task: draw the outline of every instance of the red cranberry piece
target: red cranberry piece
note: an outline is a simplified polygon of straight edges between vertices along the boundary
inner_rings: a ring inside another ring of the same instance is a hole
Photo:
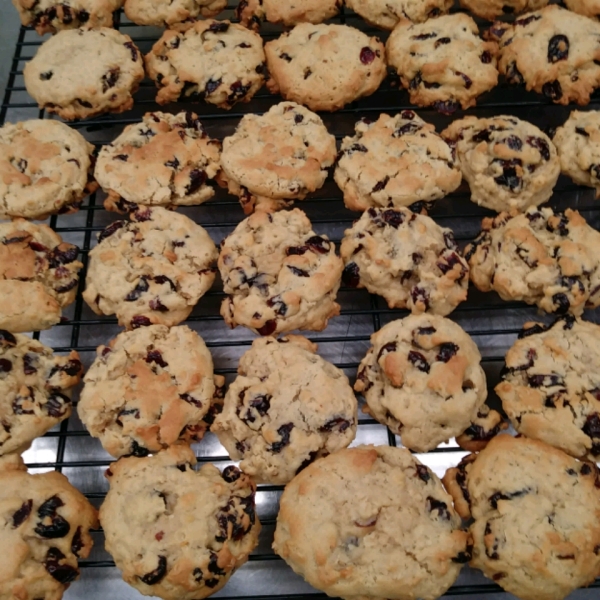
[[[44,564],[44,565],[48,573],[56,580],[65,585],[73,581],[77,578],[79,571],[73,567],[67,564],[62,564],[59,562],[67,557],[57,548],[52,547],[48,550]]]
[[[309,238],[305,241],[306,246],[311,250],[319,254],[327,254],[330,249],[330,242],[322,237],[317,235]]]
[[[434,498],[430,496],[427,499],[427,505],[429,512],[437,512],[439,516],[446,520],[450,520],[450,514],[448,509],[447,504]]]
[[[158,564],[157,568],[150,572],[140,577],[140,580],[147,585],[153,585],[160,582],[166,574],[167,570],[167,560],[165,556],[159,555],[158,558]]]
[[[547,58],[549,63],[555,63],[562,60],[566,60],[568,57],[570,44],[568,38],[564,35],[554,35],[549,41],[548,45]]]
[[[365,65],[371,64],[375,60],[376,56],[375,52],[371,48],[367,47],[363,47],[360,52],[360,61]]]
[[[516,20],[513,25],[525,26],[529,24],[534,21],[541,19],[541,17],[537,15],[533,15],[528,17]]]
[[[280,437],[280,441],[274,443],[270,446],[270,450],[274,453],[280,453],[285,447],[289,445],[291,432],[294,427],[293,423],[288,423],[283,425],[278,428],[277,432]]]
[[[0,374],[3,373],[8,373],[12,371],[12,363],[9,359],[0,358]]]
[[[206,84],[205,89],[205,95],[209,95],[215,92],[219,87],[222,83],[222,79],[220,78],[217,80],[210,79]]]
[[[480,58],[481,62],[485,64],[488,64],[492,62],[492,56],[490,52],[489,51],[485,51],[481,54]]]
[[[23,503],[21,507],[13,514],[13,527],[18,528],[21,524],[25,522],[29,516],[32,510],[32,505],[33,501],[30,499]]]
[[[223,479],[228,483],[232,483],[238,480],[241,476],[241,472],[236,466],[230,465],[223,470],[222,475]]]
[[[133,42],[127,42],[123,45],[129,49],[131,53],[132,61],[136,62],[138,58],[138,51]],[[80,19],[81,21],[81,17],[80,15]],[[89,19],[89,14],[88,17]]]
[[[133,317],[131,321],[131,325],[132,329],[136,329],[140,327],[147,326],[151,325],[152,324],[151,320],[147,317],[142,315],[137,315]]]
[[[120,76],[120,67],[116,67],[111,69],[101,77],[102,85],[102,91],[105,92],[109,89],[115,86]]]
[[[266,336],[270,335],[274,333],[277,327],[277,320],[271,319],[266,322],[261,328],[257,328],[257,332],[261,335]]]
[[[390,352],[395,352],[397,348],[397,343],[395,342],[388,342],[383,346],[379,352],[377,359],[378,360],[385,354],[389,353]]]
[[[322,426],[319,429],[320,432],[331,432],[334,430],[341,432],[343,432],[349,428],[353,424],[345,418],[340,417],[336,417],[327,422]]]
[[[54,418],[62,418],[67,411],[71,403],[70,399],[64,395],[60,393],[55,391],[48,399],[45,405],[45,408],[48,415]]]
[[[547,142],[542,138],[534,136],[528,136],[526,139],[526,143],[535,148],[539,151],[543,159],[547,161],[550,160],[550,148]]]
[[[544,83],[542,87],[542,93],[547,97],[554,101],[557,101],[561,99],[563,94],[561,84],[557,79],[553,81]]]
[[[126,221],[115,221],[103,230],[98,237],[98,243],[101,243],[105,239],[112,235],[118,230],[126,226]]]
[[[408,356],[408,361],[412,364],[419,370],[428,374],[430,370],[430,366],[425,357],[420,353],[416,351],[409,351]]]
[[[416,468],[416,474],[423,482],[427,483],[431,478],[431,474],[428,468],[424,465],[417,465]]]
[[[309,277],[309,273],[306,271],[302,269],[289,265],[287,265],[287,268],[295,275],[299,277]]]
[[[152,350],[148,352],[148,353],[145,359],[145,363],[155,363],[161,367],[165,368],[169,365],[164,360],[160,351],[156,350]]]
[[[0,329],[0,346],[11,347],[16,346],[17,342],[15,336],[11,333],[5,330]]]
[[[149,285],[146,277],[142,276],[132,291],[129,292],[125,298],[125,302],[131,302],[136,301],[140,298],[142,294],[148,291]]]
[[[342,276],[342,280],[345,285],[355,288],[359,286],[360,282],[359,268],[357,264],[353,262],[346,265],[343,271]]]
[[[451,342],[441,343],[439,352],[436,357],[436,360],[446,363],[458,352],[459,348],[457,345]]]
[[[455,112],[460,108],[460,104],[453,100],[447,100],[445,101],[437,101],[433,103],[433,107],[439,112],[445,115],[451,115]]]

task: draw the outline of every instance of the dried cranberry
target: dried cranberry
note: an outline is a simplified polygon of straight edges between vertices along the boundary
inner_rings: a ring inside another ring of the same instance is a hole
[[[15,336],[11,333],[5,330],[0,329],[0,346],[8,347],[12,347],[16,346],[17,342]]]
[[[140,580],[147,585],[153,585],[160,582],[166,574],[167,570],[167,560],[165,556],[159,555],[158,558],[158,564],[157,568],[150,572],[140,577]]]
[[[431,32],[430,33],[426,33],[420,34],[413,36],[411,36],[411,39],[420,40],[424,40],[432,38],[437,37],[437,33]]]
[[[151,320],[147,317],[142,315],[135,315],[131,320],[130,324],[132,328],[132,329],[136,329],[140,327],[147,326],[151,325],[152,324]]]
[[[199,169],[195,169],[190,172],[190,182],[186,188],[186,194],[191,194],[195,192],[206,182],[207,177],[205,171]]]
[[[222,83],[222,79],[220,78],[216,80],[211,79],[206,83],[205,90],[205,95],[209,95],[213,93],[219,88]]]
[[[550,148],[547,142],[543,139],[539,137],[531,136],[526,137],[526,143],[535,148],[539,151],[543,159],[547,161],[550,160]]]
[[[315,235],[309,238],[304,243],[313,251],[320,254],[327,254],[330,249],[330,242],[320,236]]]
[[[283,425],[278,428],[277,432],[281,439],[277,442],[273,443],[270,447],[271,452],[276,453],[280,453],[285,447],[289,445],[290,441],[290,436],[291,432],[294,427],[293,423],[288,423]]]
[[[0,374],[4,373],[8,373],[12,371],[12,363],[9,359],[0,358]]]
[[[118,230],[126,226],[126,221],[115,221],[108,226],[99,234],[98,238],[98,242],[101,243],[105,239],[112,235]]]
[[[156,297],[151,300],[150,299],[149,305],[150,309],[159,312],[168,312],[169,308],[164,305],[158,297]]]
[[[346,265],[343,271],[342,276],[342,280],[345,285],[355,288],[359,286],[360,282],[359,268],[357,264],[353,262]]]
[[[426,290],[420,287],[416,286],[411,289],[411,297],[412,301],[415,306],[422,303],[425,307],[425,309],[428,309],[430,305],[430,300],[429,295]]]
[[[490,52],[489,51],[485,51],[481,54],[480,58],[481,62],[485,64],[488,64],[492,62],[492,56]]]
[[[431,474],[428,468],[424,465],[418,464],[416,467],[416,474],[422,481],[426,483],[430,481],[431,477]]]
[[[419,370],[428,374],[430,370],[430,366],[425,357],[420,353],[416,351],[409,351],[408,356],[408,361],[412,364]]]
[[[131,53],[132,61],[136,62],[138,58],[138,51],[133,42],[125,42],[124,46],[129,49]],[[85,11],[80,11],[80,21],[81,19],[81,14]],[[89,19],[89,15],[88,13],[88,17]]]
[[[320,432],[331,432],[335,429],[339,432],[343,432],[349,428],[353,424],[345,418],[340,417],[336,417],[327,422],[322,426],[319,429]]]
[[[107,91],[111,88],[115,86],[120,76],[120,67],[116,67],[111,69],[101,77],[102,85],[102,89],[103,93]]]
[[[63,417],[69,409],[71,402],[68,397],[56,391],[54,391],[48,398],[45,405],[45,409],[49,416],[59,419]]]
[[[434,46],[434,48],[438,48],[439,46],[444,45],[451,43],[451,39],[448,37],[442,37],[435,41]]]
[[[529,375],[527,379],[529,385],[534,388],[543,387],[550,387],[558,385],[563,385],[563,380],[559,375],[551,374],[536,374],[532,375]]]
[[[498,507],[498,500],[511,500],[515,498],[521,497],[531,492],[530,488],[526,488],[521,490],[514,492],[506,494],[499,492],[494,493],[489,499],[490,504],[492,508],[496,510]]]
[[[522,140],[518,137],[514,135],[511,135],[501,141],[505,144],[511,149],[517,151],[521,151],[523,145]]]
[[[371,64],[376,58],[376,54],[371,48],[367,47],[363,47],[360,52],[360,61],[365,65]]]
[[[287,312],[287,305],[282,301],[281,296],[276,296],[267,300],[267,305],[272,308],[277,315],[284,316]]]
[[[147,448],[142,447],[136,440],[132,440],[131,444],[130,453],[131,456],[139,457],[143,457],[148,456],[149,452]]]
[[[221,21],[215,21],[209,26],[208,31],[210,31],[216,33],[224,33],[228,31],[229,27],[229,23]]]
[[[401,225],[402,225],[405,219],[404,213],[390,209],[386,209],[378,215],[385,223],[396,229]]]
[[[522,75],[518,69],[515,61],[508,64],[506,71],[506,78],[508,82],[513,84],[520,85],[524,84],[524,79]]]
[[[522,26],[526,26],[532,22],[541,19],[541,16],[537,15],[531,15],[531,16],[519,19],[514,22],[514,25]]]
[[[223,470],[222,475],[223,479],[228,483],[232,483],[238,480],[241,476],[241,472],[236,466],[230,465]]]
[[[18,528],[21,524],[25,522],[29,516],[32,510],[33,501],[30,499],[22,503],[24,504],[14,513],[12,518],[13,522],[13,527]]]
[[[557,293],[552,296],[552,300],[553,304],[557,307],[554,312],[558,314],[566,313],[570,307],[570,302],[566,294],[562,293]]]
[[[41,81],[46,81],[51,79],[53,75],[53,71],[49,70],[51,71],[42,72],[39,77]]]
[[[261,335],[268,336],[275,332],[277,328],[277,322],[274,318],[265,322],[264,326],[257,328],[257,332]]]
[[[452,100],[448,100],[444,101],[437,101],[433,103],[433,107],[442,114],[450,116],[460,108],[460,104],[456,101]]]
[[[557,79],[553,81],[544,83],[542,87],[542,93],[547,97],[554,101],[557,101],[561,99],[563,94],[561,84]]]
[[[289,265],[287,265],[287,268],[295,275],[299,277],[309,277],[309,273],[306,271],[302,269]]]
[[[408,123],[395,130],[392,136],[396,138],[400,137],[406,134],[411,134],[421,130],[422,126],[417,123]],[[388,182],[390,177],[387,177]]]
[[[169,364],[163,359],[161,351],[156,350],[152,350],[147,353],[145,360],[146,363],[155,363],[161,367],[166,368]]]
[[[65,585],[75,580],[79,574],[79,571],[75,568],[67,564],[60,564],[60,561],[66,558],[64,554],[57,548],[51,547],[48,551],[45,558],[44,565],[48,573],[57,581]]]
[[[500,185],[508,188],[513,192],[520,188],[522,183],[522,179],[517,172],[516,167],[521,165],[522,163],[520,159],[513,159],[509,160],[497,160],[502,166],[502,174],[494,178],[494,181]]]
[[[446,363],[458,352],[459,348],[457,345],[451,342],[446,342],[441,344],[439,352],[436,357],[436,360]]]
[[[429,512],[437,511],[439,516],[446,520],[450,520],[450,513],[447,504],[432,497],[428,495],[427,500],[427,507]]]

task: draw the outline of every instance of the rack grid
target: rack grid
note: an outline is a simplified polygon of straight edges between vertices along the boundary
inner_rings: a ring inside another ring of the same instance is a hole
[[[47,222],[67,241],[80,246],[83,268],[76,302],[65,312],[66,319],[48,331],[33,335],[60,353],[78,350],[86,367],[91,363],[98,345],[107,342],[120,331],[114,318],[98,317],[82,301],[88,252],[95,245],[97,232],[121,216],[103,210],[104,194],[100,191],[87,198],[77,214],[54,216]],[[259,545],[248,561],[215,597],[224,600],[319,600],[328,597],[305,584],[270,550],[281,486],[260,485],[257,494],[257,508],[263,527]],[[488,382],[489,404],[498,409],[500,405],[492,389],[498,381],[504,355],[527,320],[552,321],[524,303],[504,302],[494,293],[484,294],[470,287],[468,300],[449,315],[475,339],[481,352]],[[112,460],[96,440],[90,437],[74,412],[70,418],[38,440],[24,456],[31,471],[61,470],[98,507],[108,488],[102,474]],[[353,383],[359,361],[368,349],[370,335],[391,320],[405,316],[408,312],[388,309],[383,300],[366,292],[342,287],[338,296],[342,311],[322,333],[306,332],[307,337],[318,343],[320,354],[344,370]],[[203,103],[187,101],[160,107],[154,102],[155,84],[146,78],[135,97],[135,108],[125,113],[70,123],[98,148],[114,139],[126,125],[138,121],[145,112],[191,110],[199,115],[209,135],[221,139],[232,132],[242,116],[249,112],[264,112],[282,99],[262,89],[251,102],[228,112]],[[235,374],[238,359],[251,343],[254,334],[242,328],[229,330],[218,313],[223,294],[219,280],[201,301],[185,323],[200,333],[213,353],[216,371],[231,381]],[[573,107],[555,106],[542,96],[502,83],[467,113],[482,116],[509,114],[530,121],[547,131],[563,123]],[[95,546],[89,559],[81,562],[82,578],[69,589],[64,598],[98,600],[109,598],[132,599],[143,597],[120,579],[119,573],[104,548],[102,531],[94,532]],[[43,40],[32,28],[20,27],[0,114],[0,124],[32,118],[55,118],[39,108],[25,90],[22,74],[25,62],[32,57]],[[335,113],[321,115],[326,125],[338,140],[353,133],[354,124],[361,116],[376,119],[381,112],[392,114],[412,106],[391,74],[373,96],[360,100]],[[327,233],[338,245],[345,229],[359,216],[345,209],[340,192],[330,176],[322,190],[295,204],[307,213],[317,233]],[[465,183],[455,193],[437,203],[429,214],[441,225],[452,228],[459,244],[464,245],[478,234],[482,218],[494,214],[471,203]],[[180,209],[207,230],[217,244],[245,217],[237,200],[218,189],[214,199],[199,207]],[[591,189],[577,187],[561,176],[550,204],[554,209],[577,208],[594,228],[600,228],[600,211]],[[465,566],[457,582],[443,598],[478,597],[487,600],[499,600],[513,597],[475,571]],[[466,454],[452,441],[429,453],[416,455],[440,476]],[[161,29],[132,25],[120,10],[115,15],[115,27],[130,36],[145,55],[161,34]],[[362,416],[354,444],[365,443],[400,445],[400,439],[372,419]],[[231,461],[212,433],[194,447],[199,463],[212,462],[222,468]],[[383,38],[382,32],[369,27],[353,13],[343,10],[333,22],[346,23]],[[416,109],[424,119],[435,124],[438,131],[464,114],[461,110],[450,119],[429,110]],[[570,598],[577,600],[599,598],[600,579],[587,590],[576,591]],[[278,36],[282,29],[266,24],[260,33],[268,40]],[[227,10],[218,17],[234,20],[234,3],[230,1]],[[600,323],[600,310],[587,311],[585,318]],[[589,107],[599,109],[600,94],[595,94]]]

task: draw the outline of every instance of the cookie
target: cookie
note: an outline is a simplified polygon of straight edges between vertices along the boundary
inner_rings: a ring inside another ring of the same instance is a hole
[[[441,135],[454,144],[464,179],[469,183],[473,202],[499,212],[514,209],[523,211],[532,206],[537,206],[549,201],[560,172],[560,163],[556,149],[548,136],[534,125],[511,116],[497,116],[489,118],[478,118],[470,116],[453,122]]]
[[[569,312],[579,317],[585,308],[593,308],[600,305],[600,272],[597,249],[600,245],[600,233],[588,225],[578,212],[568,209],[563,213],[555,213],[549,208],[529,208],[526,213],[502,213],[494,218],[484,218],[482,225],[482,232],[465,250],[465,257],[469,263],[471,280],[480,291],[496,291],[503,300],[523,301],[537,306],[548,313],[564,314]]]
[[[292,2],[288,0],[241,0],[236,10],[236,15],[243,25],[250,28],[258,29],[262,21],[267,21],[271,23],[281,24],[287,27],[292,27],[300,23],[309,23],[318,24],[337,15],[339,9],[342,4],[342,0],[296,0]]]
[[[347,598],[391,599],[404,600],[410,598],[438,598],[454,583],[464,562],[470,560],[467,533],[461,530],[461,521],[453,509],[450,496],[445,491],[436,475],[404,449],[384,446],[360,446],[339,451],[310,465],[287,485],[281,497],[273,548],[288,564],[312,586],[332,596]]]
[[[343,194],[346,208],[363,211],[372,206],[396,208],[422,202],[430,202],[444,197],[460,186],[461,174],[452,149],[435,131],[435,127],[427,123],[411,110],[405,110],[393,117],[383,113],[376,122],[362,118],[355,126],[355,135],[343,138],[334,177]]]
[[[371,347],[360,364],[354,389],[363,395],[368,405],[363,410],[401,437],[403,445],[413,451],[426,452],[462,433],[471,423],[486,400],[487,390],[485,374],[480,364],[481,356],[476,344],[460,326],[448,319],[435,315],[411,315],[403,319],[390,322],[371,336]]]
[[[453,4],[452,0],[419,0],[415,1],[403,0],[345,0],[346,6],[357,13],[369,23],[384,29],[391,30],[401,21],[407,19],[414,22],[423,22],[430,18],[439,16],[448,13]]]
[[[165,0],[125,0],[124,9],[126,15],[133,22],[140,25],[155,26],[164,26],[168,28],[183,31],[192,26],[199,17],[207,18],[215,16],[227,7],[227,0],[177,0],[173,1]]]
[[[569,10],[591,18],[598,19],[600,16],[600,3],[596,0],[565,0],[564,4]]]
[[[293,335],[278,339],[271,337],[256,339],[240,360],[237,378],[229,387],[225,396],[223,412],[217,417],[211,429],[217,436],[233,460],[240,461],[240,468],[258,482],[286,484],[300,471],[316,459],[346,447],[353,441],[357,427],[357,402],[347,378],[342,371],[316,354],[317,346],[302,336]]]
[[[455,498],[455,505],[465,519],[473,518],[470,530],[473,540],[471,567],[479,568],[505,590],[524,600],[561,600],[577,588],[591,583],[600,571],[600,529],[597,522],[600,517],[600,490],[596,484],[600,475],[595,465],[581,462],[546,444],[523,437],[515,438],[509,435],[499,435],[493,439],[480,454],[467,456],[457,468],[450,469],[444,478],[445,486]]]
[[[291,204],[294,199],[304,199],[308,193],[313,192],[322,187],[328,175],[327,169],[334,164],[337,153],[335,137],[329,134],[320,117],[302,106],[288,101],[274,106],[264,115],[248,114],[243,117],[234,134],[224,139],[221,163],[230,192],[238,196],[246,214],[251,213],[257,207],[263,210],[276,210]]]
[[[145,207],[131,213],[131,221],[116,221],[109,225],[98,237],[98,244],[90,251],[84,299],[96,314],[116,315],[120,324],[128,329],[154,324],[173,326],[185,320],[189,315],[198,301],[210,288],[215,278],[216,247],[205,230],[184,215],[167,211],[160,207]]]
[[[467,429],[461,434],[456,437],[456,442],[461,448],[470,452],[477,452],[486,447],[490,440],[501,432],[508,429],[508,425],[501,414],[497,411],[484,404],[479,409],[475,417]]]
[[[518,339],[506,355],[506,363],[502,373],[502,381],[495,387],[504,409],[516,430],[530,438],[537,439],[560,449],[574,457],[595,462],[600,455],[600,352],[597,345],[600,338],[600,326],[568,315],[557,320],[550,326],[531,322],[526,324]]]
[[[460,5],[479,17],[492,21],[497,18],[506,15],[519,14],[538,10],[547,5],[549,0],[460,0]]]
[[[12,455],[0,459],[0,493],[0,504],[2,508],[0,543],[5,550],[0,578],[0,592],[3,598],[30,600],[37,598],[60,600],[64,592],[79,575],[78,559],[88,557],[93,545],[90,529],[98,527],[97,511],[81,493],[71,485],[65,476],[55,471],[29,474],[20,456]]]
[[[498,68],[510,84],[524,84],[528,91],[533,90],[542,94],[554,102],[566,105],[572,102],[582,105],[588,104],[592,93],[600,84],[600,23],[567,10],[557,5],[551,5],[515,20],[512,24],[501,22],[493,23],[488,36],[499,41]]]
[[[115,457],[126,455],[144,456],[168,447],[179,440],[189,443],[200,441],[206,430],[203,420],[210,408],[216,389],[224,384],[219,375],[215,382],[212,357],[201,337],[186,326],[178,326],[170,329],[162,325],[153,325],[135,330],[121,333],[106,346],[102,345],[97,349],[96,358],[85,376],[78,411],[81,420],[93,437],[99,438],[105,450]]]
[[[22,25],[33,27],[39,35],[56,32],[65,29],[72,29],[81,27],[96,28],[113,26],[113,12],[119,9],[123,4],[123,0],[12,0],[13,4],[18,10]]]
[[[328,318],[339,315],[340,307],[335,300],[340,284],[343,262],[336,254],[335,245],[326,237],[315,233],[307,216],[298,209],[273,213],[259,211],[242,221],[222,244],[218,265],[226,297],[221,306],[221,314],[231,329],[241,324],[261,335],[279,334],[297,329],[319,331],[327,327]]]
[[[369,208],[353,226],[345,231],[340,250],[345,266],[342,278],[344,283],[351,287],[364,287],[371,293],[384,296],[390,308],[407,308],[414,313],[430,312],[446,316],[467,297],[469,267],[461,255],[451,230],[439,226],[428,216],[416,214],[405,208],[396,209]]]
[[[68,120],[87,118],[106,113],[121,113],[133,107],[132,94],[136,92],[144,74],[141,54],[129,37],[113,29],[103,27],[96,29],[81,29],[61,31],[41,45],[32,59],[24,67],[24,80],[27,91],[42,109]]]
[[[600,197],[600,111],[591,111],[587,112],[573,111],[563,126],[558,128],[553,139],[560,158],[560,165],[562,173],[569,176],[577,184],[595,188],[596,192],[596,197]]]
[[[111,486],[100,511],[100,520],[106,536],[106,549],[111,554],[125,581],[147,596],[157,596],[166,600],[194,600],[204,598],[218,591],[226,584],[234,570],[247,561],[249,553],[257,546],[260,525],[255,510],[255,485],[250,478],[231,465],[221,473],[213,464],[206,464],[196,471],[192,467],[197,463],[194,454],[188,446],[179,443],[153,456],[142,458],[126,457],[111,465],[106,474]]]
[[[58,121],[52,120],[31,120],[12,124],[7,124],[0,128],[0,218],[20,217],[43,220],[53,214],[74,212],[78,209],[84,197],[93,192],[97,187],[91,176],[94,147],[85,140],[79,132]]]
[[[196,22],[185,32],[167,30],[155,44],[145,60],[148,76],[155,81],[158,88],[156,102],[162,105],[182,99],[200,99],[228,110],[239,102],[248,102],[262,86],[267,74],[262,37],[238,24],[233,24],[228,21],[205,20]]]
[[[48,329],[61,320],[62,309],[74,302],[76,296],[78,283],[78,272],[84,265],[76,259],[80,250],[75,246],[62,241],[61,237],[46,225],[33,223],[22,219],[15,219],[10,222],[0,223],[0,329],[6,329],[13,332],[24,332]]]
[[[465,109],[475,105],[479,95],[496,87],[498,80],[496,61],[497,43],[480,39],[477,25],[471,17],[463,13],[436,17],[418,25],[406,20],[400,21],[391,34],[386,45],[387,62],[398,74],[403,87],[408,90],[411,103],[420,106],[432,106],[441,113],[449,115],[460,108]]]
[[[83,370],[78,353],[72,350],[68,356],[56,356],[51,349],[25,335],[16,334],[0,329],[0,397],[2,401],[0,408],[0,455],[24,451],[36,437],[41,436],[57,424],[71,415],[71,389],[78,384]]]
[[[384,46],[378,38],[369,36],[355,28],[344,25],[316,25],[302,22],[289,32],[283,33],[280,37],[265,44],[265,50],[270,77],[266,85],[272,93],[280,93],[284,99],[303,104],[315,111],[334,111],[355,100],[373,94],[387,75]]]
[[[195,112],[186,111],[175,115],[159,112],[147,113],[141,122],[130,125],[111,143],[103,146],[99,154],[95,170],[95,177],[108,195],[104,204],[108,210],[124,211],[135,209],[139,205],[156,205],[168,207],[198,205],[212,198],[214,194],[212,184],[220,172],[220,141],[209,138]]]

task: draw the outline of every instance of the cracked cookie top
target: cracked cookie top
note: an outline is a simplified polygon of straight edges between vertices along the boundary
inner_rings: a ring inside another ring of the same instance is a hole
[[[469,266],[460,254],[452,230],[442,228],[427,216],[414,213],[405,208],[393,209],[370,208],[345,232],[340,251],[346,267],[341,277],[344,283],[352,287],[365,287],[369,292],[381,295],[386,299],[390,308],[407,308],[415,313],[430,312],[446,316],[467,297]]]
[[[7,123],[0,130],[0,218],[17,217],[43,220],[53,214],[63,214],[78,210],[83,198],[98,188],[91,176],[94,147],[86,141],[79,132],[58,121],[46,119],[42,120],[30,120],[13,124]]]
[[[17,455],[11,455],[0,459],[0,503],[2,510],[0,517],[1,541],[4,551],[1,582],[3,596],[9,598],[32,599],[36,598],[59,599],[63,597],[63,593],[80,574],[78,560],[87,558],[94,543],[89,529],[98,527],[97,511],[81,493],[71,485],[65,476],[55,471],[32,474],[28,473],[21,457]]]
[[[498,211],[516,209],[522,211],[532,206],[537,206],[547,201],[551,196],[560,172],[560,163],[556,149],[549,137],[534,125],[511,116],[499,116],[480,119],[471,116],[454,121],[441,135],[455,146],[461,170],[470,187],[472,201],[487,208]]]
[[[61,320],[62,310],[75,300],[78,283],[78,272],[84,265],[77,260],[79,250],[76,246],[62,241],[61,237],[45,224],[35,224],[24,219],[16,219],[8,222],[0,223],[0,327],[14,332],[25,332],[47,329]]]
[[[95,170],[96,179],[108,194],[104,208],[120,211],[135,209],[139,205],[158,205],[166,207],[201,204],[214,196],[212,184],[220,172],[220,142],[208,136],[195,113],[187,111],[175,115],[159,112],[147,113],[141,122],[130,125],[111,143],[103,146],[99,154]]]
[[[233,460],[241,460],[240,468],[258,482],[285,484],[312,461],[348,446],[354,438],[357,426],[357,402],[347,378],[342,371],[315,354],[317,346],[302,336],[291,335],[278,340],[272,337],[256,339],[240,360],[237,378],[229,387],[225,397],[223,411],[216,419],[211,431],[215,432]]]
[[[316,234],[304,212],[295,209],[273,213],[259,211],[242,221],[223,243],[218,263],[225,292],[228,296],[222,303],[221,314],[231,328],[241,324],[264,336],[302,329],[321,331],[326,327],[329,318],[338,315],[340,308],[335,299],[339,288],[343,263],[336,253],[334,244],[327,237]]]
[[[265,210],[275,210],[292,204],[294,199],[304,199],[308,193],[316,191],[324,184],[328,174],[327,169],[333,165],[336,157],[336,138],[328,132],[319,116],[302,106],[291,102],[284,102],[274,106],[264,115],[247,114],[243,117],[234,134],[224,139],[221,165],[231,193],[239,196],[242,206],[247,214],[258,208]]]
[[[309,23],[318,24],[335,16],[338,12],[343,0],[297,0],[293,2],[277,0],[241,0],[236,10],[236,15],[243,25],[255,29],[259,29],[262,22],[267,21],[271,23],[281,24],[287,27],[292,27],[300,23]]]
[[[170,329],[162,325],[152,325],[135,330],[121,333],[106,346],[99,346],[95,360],[87,372],[78,406],[79,416],[91,435],[100,439],[105,450],[115,457],[126,455],[143,456],[160,450],[180,440],[190,443],[201,440],[207,429],[205,418],[209,413],[214,397],[220,393],[223,382],[222,377],[213,375],[213,361],[210,353],[201,337],[186,326],[177,326]]]
[[[156,102],[162,105],[182,99],[200,99],[228,110],[239,102],[248,102],[263,85],[267,73],[262,37],[238,24],[208,19],[195,22],[186,32],[167,30],[145,57],[148,76],[155,81],[158,88]]]
[[[554,136],[553,141],[558,151],[562,173],[572,178],[575,183],[595,188],[597,198],[600,197],[600,111],[572,111],[566,122],[558,128]]]
[[[526,88],[543,94],[553,102],[566,105],[572,102],[584,105],[589,103],[591,94],[600,84],[600,23],[555,5],[551,5],[515,20],[512,24],[502,22],[494,23],[489,31],[490,37],[499,40],[499,51],[498,68],[510,84],[525,84]]]
[[[16,334],[0,329],[0,396],[2,400],[0,407],[0,455],[25,451],[34,439],[41,436],[57,424],[71,415],[71,390],[79,383],[83,368],[77,352],[73,351],[67,356],[58,356],[49,348],[25,335]]]
[[[498,79],[496,60],[497,43],[483,41],[479,36],[479,30],[474,20],[464,12],[436,17],[418,25],[404,19],[395,27],[386,44],[387,63],[396,70],[404,87],[408,90],[411,103],[420,106],[432,106],[442,114],[450,114],[461,108],[466,109],[475,105],[478,96],[496,86]]]
[[[34,27],[39,35],[56,32],[65,29],[72,29],[81,27],[92,28],[105,27],[109,28],[113,26],[113,13],[123,5],[123,0],[12,0],[13,5],[17,8],[23,25]]]
[[[339,451],[310,465],[287,485],[281,497],[273,548],[287,563],[311,585],[331,596],[366,598],[438,598],[455,582],[463,563],[470,559],[467,533],[461,530],[461,520],[453,509],[451,500],[436,475],[404,449],[384,446],[360,446]]]
[[[404,446],[416,452],[426,452],[464,432],[475,418],[486,400],[487,390],[485,374],[480,364],[481,356],[476,344],[460,326],[446,318],[434,315],[412,315],[403,319],[390,322],[371,336],[371,347],[359,365],[355,389],[365,397],[368,406],[363,409],[400,436]]]
[[[32,59],[24,67],[24,81],[28,92],[37,102],[40,107],[67,120],[87,118],[108,112],[119,113],[130,109],[133,105],[133,95],[144,77],[142,56],[130,37],[110,28],[102,27],[96,29],[81,29],[61,31],[41,45]]]
[[[600,326],[567,315],[547,327],[540,323],[527,323],[515,343],[506,355],[506,363],[502,373],[502,380],[495,388],[502,401],[503,407],[517,431],[531,438],[538,439],[560,449],[577,458],[596,461],[600,455],[600,354],[597,343],[600,338]]]
[[[175,325],[187,318],[200,298],[209,290],[215,278],[215,263],[218,254],[215,246],[205,229],[184,215],[168,211],[160,207],[143,207],[131,213],[131,221],[115,221],[99,234],[98,243],[90,252],[84,299],[96,314],[116,314],[120,324],[128,329],[152,324]]]
[[[460,0],[460,5],[474,14],[480,17],[491,21],[499,17],[507,15],[526,13],[540,9],[547,5],[550,0]]]
[[[193,26],[196,20],[201,17],[205,18],[214,17],[227,7],[227,0],[125,0],[124,9],[125,13],[130,20],[139,25],[162,26],[172,29],[183,31]]]
[[[481,234],[465,248],[465,257],[469,263],[471,280],[480,291],[495,291],[505,300],[517,300],[536,305],[548,313],[582,315],[584,308],[593,308],[600,305],[600,265],[597,250],[600,245],[600,233],[587,224],[578,212],[568,209],[563,213],[555,213],[549,208],[530,208],[524,213],[501,213],[496,218],[483,218]]]
[[[391,30],[401,21],[407,19],[414,22],[423,22],[430,18],[439,16],[448,12],[454,3],[450,0],[345,0],[345,4],[368,22],[383,29]]]
[[[256,547],[261,526],[256,515],[255,498],[256,486],[249,477],[232,465],[220,472],[213,464],[206,464],[196,471],[194,453],[187,445],[177,444],[149,457],[125,457],[112,464],[105,474],[111,486],[100,511],[100,520],[106,536],[106,549],[111,554],[125,581],[145,595],[158,596],[166,600],[195,600],[205,598],[221,589],[236,569],[246,562],[249,554]]]
[[[423,120],[413,110],[405,110],[392,117],[383,113],[375,123],[365,118],[356,123],[354,136],[345,137],[342,142],[334,177],[336,182],[344,194],[344,202],[349,209],[363,211],[372,206],[394,208],[432,201],[445,197],[460,185],[461,175],[453,150],[435,131],[435,127]]]
[[[446,489],[454,496],[456,509],[466,519],[473,519],[470,529],[473,541],[471,566],[480,569],[505,590],[525,600],[555,599],[564,598],[576,589],[592,582],[600,570],[600,527],[600,491],[598,484],[600,473],[593,463],[581,462],[544,443],[524,437],[515,438],[509,435],[499,435],[490,441],[486,448],[477,455],[468,455],[457,467],[449,470],[443,479]]]
[[[385,53],[384,46],[378,38],[369,36],[355,28],[344,25],[317,25],[302,23],[264,46],[271,78],[267,82],[267,86],[272,93],[280,93],[284,99],[303,104],[315,111],[334,111],[355,100],[373,94],[386,76]]]

